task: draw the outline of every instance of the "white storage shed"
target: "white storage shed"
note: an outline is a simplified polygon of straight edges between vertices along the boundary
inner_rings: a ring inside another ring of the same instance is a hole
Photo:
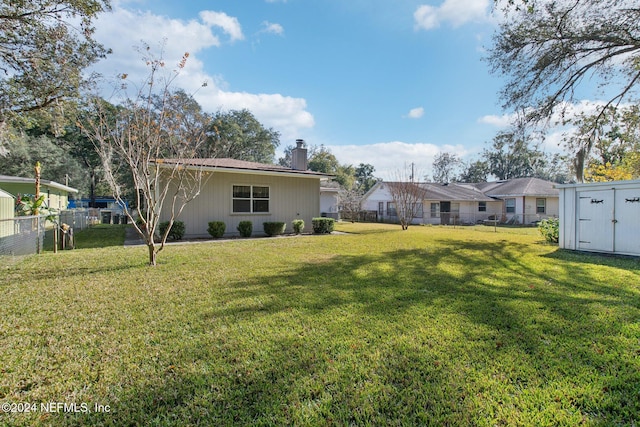
[[[640,256],[640,180],[596,183],[556,185],[559,190],[559,215],[560,219],[559,240],[559,247],[566,249]]]

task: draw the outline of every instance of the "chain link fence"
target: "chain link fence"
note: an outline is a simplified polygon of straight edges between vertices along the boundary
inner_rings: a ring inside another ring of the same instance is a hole
[[[55,222],[47,221],[47,216],[21,216],[9,219],[0,220],[0,257],[13,257],[41,253],[45,245],[45,235],[53,240],[53,235],[57,227],[65,224],[71,227],[65,232],[68,233],[71,229],[71,233],[86,229],[90,226],[89,209],[62,210],[59,214],[54,216]],[[64,237],[63,233],[60,233],[58,242],[61,242]]]
[[[11,219],[0,220],[0,256],[18,256],[39,253],[42,249],[44,245],[44,239],[46,228],[46,216],[24,216]]]

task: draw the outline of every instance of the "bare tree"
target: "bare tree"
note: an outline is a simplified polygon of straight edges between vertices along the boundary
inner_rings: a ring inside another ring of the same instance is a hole
[[[339,200],[341,209],[349,219],[354,223],[361,211],[361,205],[363,200],[364,194],[361,190],[357,189],[354,185],[354,187],[348,190],[342,190],[339,195]]]
[[[163,249],[171,228],[187,204],[199,195],[203,180],[202,168],[189,167],[190,160],[198,157],[198,152],[206,138],[206,126],[194,134],[193,127],[184,125],[186,111],[175,101],[186,98],[183,92],[172,91],[171,85],[185,64],[189,54],[185,54],[175,70],[167,71],[163,58],[154,58],[147,47],[143,58],[150,69],[148,77],[130,96],[128,89],[130,85],[124,84],[120,87],[120,97],[118,106],[114,106],[97,97],[93,99],[93,119],[82,125],[86,134],[93,142],[102,162],[105,177],[116,199],[124,209],[125,213],[147,245],[149,254],[149,265],[156,265],[158,253]],[[125,200],[126,188],[123,184],[121,167],[130,173],[135,189],[135,206],[127,207]],[[161,236],[156,236],[162,211],[169,212],[169,225]],[[126,74],[122,78],[126,83]]]
[[[396,214],[403,230],[407,230],[413,219],[423,210],[423,202],[425,198],[425,189],[413,181],[413,176],[423,176],[416,172],[411,168],[406,167],[395,172],[393,181],[387,183],[391,197],[395,206]]]

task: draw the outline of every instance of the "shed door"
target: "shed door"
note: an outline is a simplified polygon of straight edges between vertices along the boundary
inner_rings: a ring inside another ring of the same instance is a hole
[[[617,221],[615,224],[615,252],[631,254],[640,254],[640,189],[621,189],[616,191],[615,216]]]
[[[580,250],[613,252],[614,248],[614,224],[613,220],[614,204],[614,190],[599,190],[595,191],[583,191],[577,193],[579,198],[578,223],[578,243],[577,248]]]

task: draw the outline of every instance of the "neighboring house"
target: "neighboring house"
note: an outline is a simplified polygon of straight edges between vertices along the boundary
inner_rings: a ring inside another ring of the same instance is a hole
[[[549,217],[559,217],[559,192],[554,183],[536,178],[517,178],[503,181],[473,184],[481,191],[488,196],[503,200],[503,220],[510,223],[519,224],[532,224]]]
[[[323,182],[320,189],[320,208],[321,216],[330,217],[339,220],[339,204],[340,196],[339,198],[340,189],[339,184],[332,182]]]
[[[41,195],[45,195],[45,202],[48,207],[58,211],[67,209],[69,201],[69,194],[79,193],[77,189],[52,181],[40,179],[40,188]],[[28,178],[0,175],[0,188],[17,198],[24,195],[33,196],[35,193],[35,178]]]
[[[330,179],[328,175],[307,170],[306,149],[299,143],[292,153],[293,163],[292,168],[225,158],[215,159],[190,159],[183,165],[204,171],[203,186],[200,195],[186,205],[178,220],[183,221],[186,227],[185,237],[209,237],[207,230],[209,221],[223,221],[226,225],[226,235],[238,234],[237,227],[240,221],[252,221],[254,234],[263,234],[263,222],[285,222],[287,232],[292,231],[292,221],[296,219],[304,219],[306,230],[310,230],[312,218],[320,216],[320,192],[321,182]],[[166,202],[160,216],[161,222],[170,218],[170,205]],[[157,164],[160,168],[172,166],[177,161],[166,159]]]
[[[629,255],[640,256],[640,180],[594,183],[557,185],[560,192],[560,211],[559,244],[560,248],[574,250],[611,253]]]
[[[535,178],[519,178],[517,179],[485,183],[452,183],[448,184],[426,183],[415,183],[425,191],[425,197],[412,223],[417,224],[477,224],[491,219],[516,224],[531,224],[548,217],[558,216],[558,190],[553,187],[553,183]],[[364,197],[363,210],[375,211],[379,221],[397,221],[395,205],[385,182],[378,182]]]

